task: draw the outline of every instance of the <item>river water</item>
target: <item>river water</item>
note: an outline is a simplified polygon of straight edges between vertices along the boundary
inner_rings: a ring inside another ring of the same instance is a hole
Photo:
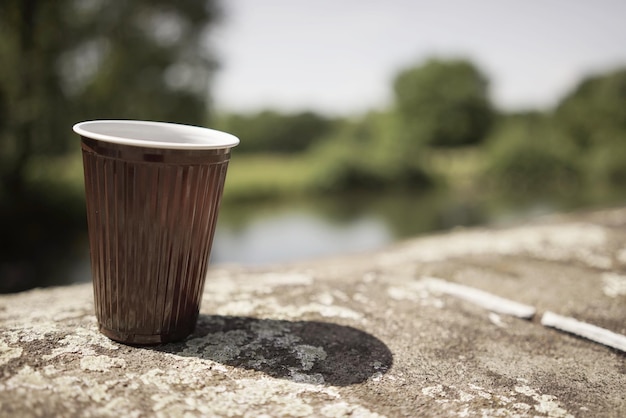
[[[212,264],[233,263],[249,265],[261,265],[307,259],[379,249],[397,241],[424,234],[456,228],[483,225],[506,225],[553,212],[571,210],[586,206],[585,202],[575,198],[553,197],[531,197],[515,199],[511,197],[481,197],[470,195],[453,195],[441,192],[417,196],[396,195],[380,196],[364,196],[341,199],[302,200],[270,203],[254,203],[224,206],[221,211],[212,254]]]
[[[517,223],[539,216],[552,213],[617,205],[626,201],[615,194],[590,197],[581,195],[570,196],[516,197],[463,195],[441,192],[417,196],[397,195],[360,196],[290,200],[275,202],[224,203],[220,211],[211,259],[212,267],[225,263],[252,266],[261,266],[378,249],[407,238],[461,227],[482,226],[500,226]],[[76,251],[63,261],[63,269],[53,269],[55,277],[46,278],[44,285],[57,285],[90,281],[87,241],[86,236]]]

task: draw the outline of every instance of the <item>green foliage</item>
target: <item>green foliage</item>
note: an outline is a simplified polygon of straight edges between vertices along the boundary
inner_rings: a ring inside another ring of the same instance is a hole
[[[319,162],[318,188],[328,191],[377,191],[397,189],[421,189],[429,187],[432,183],[431,178],[418,156],[408,154],[404,144],[398,140],[398,123],[394,114],[370,112],[365,117],[353,120],[347,120],[314,151]]]
[[[552,114],[528,114],[507,117],[489,141],[489,160],[486,178],[501,189],[517,192],[570,190],[582,186],[594,188],[606,188],[626,185],[626,96],[626,68],[586,78],[568,95],[561,102]]]
[[[567,135],[572,138],[582,150],[600,147],[612,147],[617,141],[625,141],[626,125],[626,68],[604,74],[592,76],[582,81],[573,92],[564,98],[556,109],[554,117],[556,125]]]
[[[198,2],[194,0],[171,2],[163,0],[141,0],[130,2],[114,2],[96,1],[97,7],[79,7],[75,12],[86,36],[76,47],[65,52],[65,59],[61,71],[65,78],[66,88],[76,95],[75,99],[83,108],[82,114],[89,118],[117,118],[152,119],[195,124],[206,123],[207,111],[206,102],[210,77],[215,64],[204,38],[207,27],[215,22],[217,13],[213,2]],[[83,68],[97,63],[98,68],[89,76]]]
[[[319,182],[321,188],[336,191],[359,190],[389,190],[393,189],[422,190],[433,186],[436,180],[429,160],[437,148],[458,147],[481,143],[491,126],[494,114],[487,96],[487,83],[485,78],[470,62],[459,60],[442,61],[432,59],[423,65],[402,70],[394,80],[395,106],[389,112],[372,112],[359,119],[346,121],[326,139],[324,146],[318,149],[324,164],[320,171]]]
[[[97,0],[1,0],[0,9],[0,276],[19,285],[51,275],[47,262],[65,257],[77,234],[82,234],[85,227],[83,193],[65,187],[63,173],[56,171],[45,172],[45,167],[66,155],[79,153],[80,145],[70,126],[81,120],[111,118],[161,120],[195,124],[205,124],[208,80],[215,66],[205,39],[206,30],[216,19],[215,1],[186,0],[174,2],[162,0],[107,1]]]
[[[206,28],[216,20],[216,12],[213,1],[184,0],[177,2],[140,0],[129,2],[83,1],[3,0],[0,4],[0,129],[0,193],[15,195],[24,191],[24,170],[33,156],[64,153],[76,139],[69,129],[77,121],[96,118],[121,118],[163,120],[199,124],[205,123],[208,79],[215,65],[203,39]]]
[[[613,140],[610,146],[601,146],[589,153],[588,157],[585,161],[590,183],[595,186],[603,187],[620,188],[622,189],[626,188],[626,131],[613,137]]]
[[[53,2],[32,2],[7,0],[0,3],[0,76],[0,196],[4,187],[20,183],[21,172],[31,154],[60,151],[65,147],[53,133],[62,129],[67,136],[69,122],[67,110],[71,103],[61,86],[59,74],[54,71],[58,57],[63,52],[60,44],[74,42],[71,33],[63,33],[62,27],[68,23],[69,17],[62,12],[67,2],[60,1],[58,6]]]
[[[591,76],[583,80],[572,93],[565,97],[557,108],[554,114],[555,125],[576,144],[585,167],[587,178],[594,187],[623,187],[626,182],[626,67],[603,74]]]
[[[438,147],[462,146],[481,142],[489,131],[493,118],[493,111],[488,97],[487,80],[473,64],[464,60],[453,60],[445,61],[433,59],[422,65],[403,70],[396,77],[393,83],[396,110],[402,123],[402,129],[407,141]]]
[[[236,153],[229,164],[228,174],[224,191],[224,200],[241,202],[248,200],[277,199],[288,197],[292,198],[301,195],[311,193],[313,189],[316,161],[310,154],[263,154],[259,153],[249,154]]]
[[[227,114],[216,118],[215,128],[230,132],[243,139],[237,149],[238,153],[255,152],[261,152],[292,153],[305,151],[313,144],[327,134],[333,127],[335,121],[313,112],[304,112],[289,114],[284,114],[269,110],[265,110],[260,112],[246,115],[240,114]]]
[[[555,130],[544,115],[533,113],[512,116],[503,119],[488,140],[488,159],[482,179],[483,183],[496,188],[501,192],[516,194],[534,192],[555,192],[572,190],[581,184],[583,174],[574,148],[568,139]]]

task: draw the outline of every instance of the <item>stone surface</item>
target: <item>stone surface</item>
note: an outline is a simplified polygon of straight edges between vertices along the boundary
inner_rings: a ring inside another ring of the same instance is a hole
[[[540,325],[542,312],[553,311],[626,335],[626,209],[592,213],[550,218],[507,229],[464,230],[408,241],[380,252],[257,269],[214,267],[209,274],[196,332],[184,342],[147,348],[128,347],[109,340],[97,332],[90,285],[35,290],[19,294],[0,296],[0,416],[245,416],[393,417],[400,416],[473,416],[626,417],[626,353]],[[479,306],[427,286],[432,277],[472,287],[538,309],[531,321],[488,311]]]

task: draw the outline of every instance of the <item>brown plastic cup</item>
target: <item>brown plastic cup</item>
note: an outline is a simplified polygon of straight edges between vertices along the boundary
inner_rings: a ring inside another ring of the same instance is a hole
[[[78,123],[72,129],[81,136],[95,309],[100,331],[109,338],[123,343],[140,345],[164,343],[182,340],[193,332],[197,320],[231,148],[239,143],[238,138],[226,133],[204,128],[168,123],[122,120],[101,120]]]

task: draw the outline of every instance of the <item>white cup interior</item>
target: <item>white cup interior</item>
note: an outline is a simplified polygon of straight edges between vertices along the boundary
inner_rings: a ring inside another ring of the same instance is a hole
[[[223,132],[201,127],[171,123],[129,120],[93,120],[79,123],[73,126],[73,130],[81,136],[112,143],[135,146],[170,149],[211,149],[230,148],[236,146],[240,141],[236,136]]]

